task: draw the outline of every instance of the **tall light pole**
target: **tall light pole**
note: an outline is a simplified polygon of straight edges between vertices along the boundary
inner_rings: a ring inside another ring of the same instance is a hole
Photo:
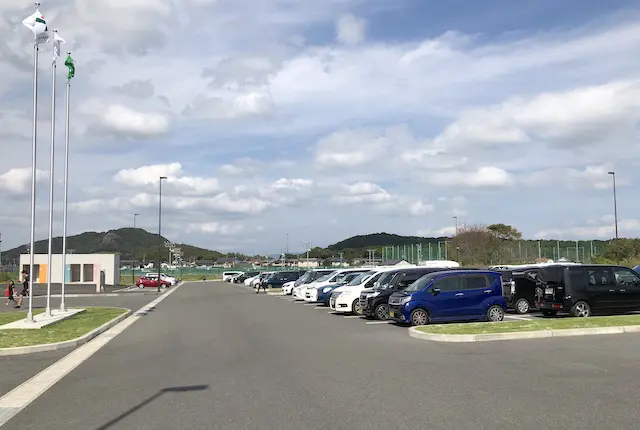
[[[458,217],[456,216],[451,217],[455,220],[455,236],[459,235],[458,234]]]
[[[161,219],[162,207],[161,203],[162,195],[162,181],[168,178],[162,175],[159,179],[159,195],[158,218],[158,271],[157,288],[157,292],[162,292],[160,287],[161,283],[161,260],[162,252]]]
[[[615,231],[615,237],[617,241],[618,239],[618,221],[617,208],[617,204],[616,187],[615,172],[611,171],[607,174],[612,175],[613,185],[613,193],[614,209]]]
[[[132,258],[132,285],[135,285],[135,237],[133,241]],[[133,223],[134,234],[135,236],[136,223],[136,219],[138,215],[139,217],[139,213],[134,213],[133,216]]]
[[[611,171],[607,173],[612,176],[613,184],[613,188],[614,210],[615,232],[616,251],[617,259],[619,265],[620,261],[618,243],[618,237],[619,239],[618,230],[618,226],[617,203],[616,186],[615,175],[615,171]]]

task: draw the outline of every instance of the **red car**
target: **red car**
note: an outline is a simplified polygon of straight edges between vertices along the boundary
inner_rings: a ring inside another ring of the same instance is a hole
[[[136,281],[136,286],[140,288],[156,288],[158,287],[157,278],[141,277]],[[169,287],[171,286],[170,282],[163,280],[161,280],[161,287]]]

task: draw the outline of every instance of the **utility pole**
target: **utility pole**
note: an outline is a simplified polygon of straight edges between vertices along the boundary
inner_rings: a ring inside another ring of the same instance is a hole
[[[455,221],[455,236],[459,235],[458,234],[458,218],[457,216],[453,216],[453,218]]]
[[[541,258],[542,255],[541,250],[541,242],[542,241],[538,240],[538,258]]]

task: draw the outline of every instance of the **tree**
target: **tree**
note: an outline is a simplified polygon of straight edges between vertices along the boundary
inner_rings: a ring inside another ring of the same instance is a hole
[[[452,239],[452,245],[454,252],[459,248],[459,258],[463,261],[465,265],[475,265],[490,264],[496,262],[502,257],[503,249],[501,241],[494,232],[489,230],[487,226],[481,225],[472,225],[470,226],[463,226],[458,229],[458,234]]]
[[[496,237],[501,240],[511,241],[516,240],[522,239],[522,233],[518,230],[512,226],[500,223],[487,226],[486,229]]]

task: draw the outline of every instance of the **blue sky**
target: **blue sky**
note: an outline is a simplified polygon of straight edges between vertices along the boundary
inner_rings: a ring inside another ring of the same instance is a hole
[[[606,239],[613,235],[610,169],[617,172],[621,236],[636,237],[640,232],[639,206],[633,198],[640,113],[640,5],[635,1],[516,1],[302,0],[135,0],[117,0],[93,5],[64,0],[40,8],[52,28],[58,28],[77,62],[78,74],[73,86],[70,231],[105,230],[131,225],[132,213],[141,213],[137,225],[155,232],[158,176],[169,176],[164,199],[164,233],[174,240],[213,249],[261,253],[280,252],[286,233],[293,248],[309,241],[322,247],[353,235],[384,231],[410,235],[440,235],[453,233],[453,215],[463,224],[504,222],[518,227],[527,238]],[[0,74],[0,149],[4,157],[0,172],[0,230],[5,248],[28,242],[31,115],[30,34],[19,22],[33,11],[28,4],[0,5]],[[47,45],[41,53],[37,236],[47,237],[50,70]],[[64,70],[60,67],[55,181],[56,211],[54,235],[60,234]]]

